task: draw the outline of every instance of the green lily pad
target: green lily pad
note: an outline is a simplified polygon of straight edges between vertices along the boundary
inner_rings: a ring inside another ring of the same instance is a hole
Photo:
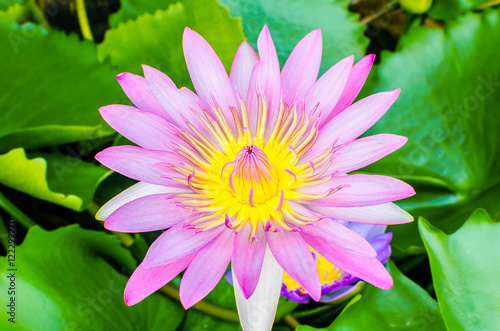
[[[22,0],[0,0],[0,10],[4,10],[14,5],[22,4],[26,1]]]
[[[429,256],[433,282],[438,302],[446,324],[449,330],[496,330],[500,324],[500,315],[496,312],[500,311],[500,270],[497,263],[500,259],[500,223],[494,223],[485,210],[479,209],[474,212],[460,229],[455,233],[448,235],[433,226],[422,217],[419,221],[419,229]]]
[[[24,149],[18,148],[0,156],[0,183],[38,198],[78,211],[85,209],[92,201],[96,189],[100,182],[113,172],[101,166],[97,166],[74,157],[55,154],[32,153],[31,158],[27,158]]]
[[[59,31],[48,32],[45,28],[30,23],[19,25],[7,17],[0,20],[0,34],[6,37],[0,39],[0,69],[4,78],[0,83],[1,92],[0,103],[1,108],[0,117],[0,152],[5,152],[13,148],[21,147],[28,148],[63,144],[83,140],[99,139],[104,136],[114,134],[113,130],[103,122],[98,111],[98,107],[112,103],[120,103],[121,99],[120,89],[115,79],[116,71],[111,69],[107,63],[98,63],[94,44],[87,41],[80,41],[76,35],[69,36]]]
[[[121,23],[126,22],[129,20],[135,19],[139,16],[146,13],[153,14],[159,9],[167,9],[170,4],[177,2],[176,0],[169,1],[155,0],[150,1],[132,0],[124,0],[120,1],[121,5],[119,11],[115,13],[110,16],[109,22],[111,27],[117,27]]]
[[[500,220],[500,205],[497,200],[500,195],[500,183],[496,185],[471,198],[467,198],[457,195],[445,190],[437,190],[432,187],[417,189],[417,195],[418,199],[410,199],[400,205],[414,215],[419,215],[426,219],[432,220],[432,224],[445,232],[450,233],[454,232],[463,225],[468,216],[478,208],[485,208],[495,221]],[[390,244],[393,248],[393,256],[413,254],[424,254],[425,252],[421,238],[416,236],[415,230],[416,222],[390,227],[390,230],[396,233],[396,241]]]
[[[296,331],[329,330],[341,331],[348,330],[413,330],[417,331],[424,330],[446,330],[443,320],[436,301],[424,290],[400,272],[392,261],[388,261],[388,269],[394,281],[394,287],[389,290],[383,290],[367,284],[362,292],[351,301],[329,327],[322,329],[318,329],[308,326],[300,326]]]
[[[106,32],[105,39],[98,47],[99,56],[101,60],[109,59],[121,72],[130,72],[142,75],[141,63],[148,65],[162,71],[173,79],[175,83],[182,86],[189,85],[190,81],[182,50],[182,35],[187,22],[184,6],[179,3],[171,6],[166,10],[159,10],[153,14],[146,13],[140,16],[135,20],[130,20]]]
[[[432,18],[444,20],[456,17],[463,13],[470,10],[475,9],[488,2],[490,0],[435,0],[431,10],[429,14]]]
[[[135,261],[127,250],[121,246],[116,237],[95,231],[83,230],[77,224],[49,232],[37,226],[30,229],[22,245],[16,248],[15,262],[11,265],[7,258],[2,259],[0,266],[1,273],[0,288],[4,294],[0,297],[0,302],[4,308],[14,296],[16,308],[15,324],[8,321],[6,314],[0,321],[0,329],[36,330],[175,330],[182,320],[185,311],[180,304],[158,294],[153,295],[133,307],[127,307],[123,300],[123,291],[129,274],[135,266]],[[7,296],[7,289],[12,286],[11,280],[15,282],[15,293]],[[8,277],[13,274],[12,279]]]
[[[415,26],[400,41],[399,51],[393,54],[385,53],[379,71],[378,79],[373,92],[384,91],[400,87],[402,91],[397,101],[386,114],[368,133],[390,132],[409,136],[409,142],[397,153],[385,158],[374,167],[366,169],[385,171],[407,179],[429,177],[453,191],[471,195],[492,186],[500,180],[500,164],[497,159],[500,154],[500,113],[491,111],[500,101],[500,63],[488,60],[495,56],[495,38],[500,36],[500,20],[498,10],[489,10],[482,13],[472,13],[450,22],[444,30]]]
[[[115,28],[107,31],[104,42],[98,46],[100,60],[108,59],[120,70],[142,75],[141,64],[146,64],[164,72],[179,86],[192,86],[182,50],[182,37],[184,29],[188,26],[202,35],[212,46],[225,66],[229,70],[235,53],[242,39],[244,38],[240,21],[230,17],[227,8],[221,7],[216,1],[188,0],[171,5],[166,10],[157,10],[154,14],[146,13],[135,19],[119,25]]]
[[[18,22],[24,20],[27,15],[29,15],[29,12],[27,7],[21,4],[17,3],[16,3],[3,10],[0,11],[0,19],[4,19],[6,18],[13,21]],[[2,5],[0,1],[0,3],[0,8]]]
[[[257,37],[266,22],[272,35],[281,64],[283,65],[296,44],[308,33],[317,28],[321,28],[323,37],[323,58],[320,72],[324,72],[341,59],[350,55],[354,54],[357,60],[364,55],[369,41],[364,35],[366,27],[358,22],[358,16],[347,11],[347,1],[337,0],[332,1],[324,0],[315,1],[299,0],[290,1],[286,0],[271,1],[261,0],[253,1],[221,0],[221,4],[228,7],[232,16],[241,18],[245,34],[252,45],[256,46]]]
[[[500,62],[490,60],[496,58],[496,41],[500,36],[500,19],[498,10],[490,9],[480,13],[471,13],[448,22],[444,29],[413,26],[401,40],[396,53],[383,53],[379,71],[370,93],[390,90],[400,87],[402,91],[399,98],[387,113],[367,134],[394,133],[409,137],[408,143],[399,151],[364,169],[366,172],[392,175],[412,182],[417,188],[417,196],[401,202],[402,207],[409,206],[414,216],[431,213],[423,208],[434,209],[443,205],[453,205],[461,208],[470,203],[476,206],[481,203],[477,199],[500,182],[500,112],[495,111],[500,103]],[[423,248],[421,240],[418,236],[416,222],[407,225],[390,227],[394,234],[393,244],[405,251],[411,250],[411,246]],[[455,215],[443,218],[430,218],[432,222],[437,221],[442,228],[457,229],[463,222]],[[453,208],[451,212],[459,212],[460,208]]]

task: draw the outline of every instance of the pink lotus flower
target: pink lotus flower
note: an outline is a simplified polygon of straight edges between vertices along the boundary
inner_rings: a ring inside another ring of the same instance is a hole
[[[130,278],[125,290],[125,301],[129,306],[137,303],[164,285],[185,269],[180,288],[181,302],[187,309],[208,294],[219,281],[231,261],[238,309],[244,330],[264,330],[271,329],[283,279],[283,269],[317,301],[321,296],[321,283],[309,246],[342,270],[384,289],[392,288],[392,279],[377,257],[377,253],[362,236],[330,218],[373,224],[398,224],[412,221],[412,217],[391,202],[415,194],[410,186],[392,177],[347,173],[365,166],[400,148],[408,139],[397,135],[381,134],[355,140],[379,119],[398,97],[399,90],[372,95],[351,105],[364,83],[373,62],[373,55],[366,56],[353,66],[353,56],[339,62],[317,80],[323,47],[319,29],[308,34],[296,47],[281,71],[273,42],[266,25],[258,38],[259,57],[245,40],[236,53],[229,77],[214,51],[200,35],[188,28],[184,31],[183,46],[186,61],[197,95],[185,87],[178,89],[169,77],[150,67],[144,65],[144,77],[126,73],[118,75],[118,80],[127,95],[136,106],[112,105],[100,108],[101,115],[115,129],[140,147],[129,146],[111,147],[95,156],[102,164],[126,176],[141,181],[108,202],[96,215],[111,231],[138,232],[168,229],[151,246],[146,257]]]

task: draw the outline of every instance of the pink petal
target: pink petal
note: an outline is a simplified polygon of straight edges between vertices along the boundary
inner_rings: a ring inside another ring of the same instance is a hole
[[[155,194],[169,193],[180,192],[185,192],[181,189],[168,187],[160,185],[157,185],[141,182],[133,185],[110,200],[100,208],[95,217],[99,220],[104,220],[110,216],[115,210],[129,202],[142,197]]]
[[[337,249],[338,247],[331,245],[327,242],[303,232],[301,234],[308,244],[335,266],[380,288],[385,289],[390,289],[393,285],[392,278],[380,261],[375,257],[370,257],[357,255],[345,250]]]
[[[219,227],[209,230],[200,232],[199,230],[187,227],[183,227],[188,223],[183,222],[177,224],[159,236],[151,246],[143,262],[145,268],[150,268],[172,263],[189,255],[190,254],[199,250],[221,233],[224,227]]]
[[[170,264],[148,269],[144,268],[144,263],[141,263],[134,272],[130,278],[125,288],[124,295],[125,302],[129,307],[136,304],[168,283],[187,267],[194,257],[196,253],[192,253],[184,258]]]
[[[141,76],[135,75],[128,72],[117,75],[117,79],[123,90],[127,96],[134,104],[138,108],[143,111],[150,112],[162,117],[169,119],[167,115],[154,96],[149,87],[145,78]]]
[[[239,108],[237,100],[225,69],[219,58],[209,44],[197,33],[186,27],[184,31],[183,40],[183,49],[186,62],[192,81],[198,95],[204,103],[207,108],[211,109],[210,105],[214,105],[214,99],[216,100],[222,111],[227,119],[232,119],[231,107]],[[228,121],[234,132],[234,121]]]
[[[369,54],[364,57],[355,64],[352,68],[348,79],[346,85],[344,89],[341,97],[328,117],[322,123],[323,126],[325,124],[341,112],[346,108],[350,106],[359,93],[363,86],[369,73],[373,63],[375,56],[374,54]]]
[[[168,228],[189,217],[193,217],[195,212],[179,206],[179,201],[176,199],[174,194],[166,193],[168,194],[158,194],[142,197],[132,201],[120,207],[107,218],[105,222],[105,228],[109,230],[123,232],[142,232],[162,230]]]
[[[246,100],[247,94],[249,87],[250,79],[253,68],[259,59],[257,55],[254,50],[247,41],[243,40],[238,49],[234,58],[230,74],[230,81],[233,87],[239,92],[241,96],[244,101]]]
[[[199,251],[187,269],[183,276],[180,287],[180,296],[182,304],[186,310],[205,297],[217,284],[225,272],[233,253],[233,247],[234,235],[232,230],[224,229],[217,237]]]
[[[249,89],[247,95],[247,108],[249,115],[252,133],[255,131],[258,107],[258,101],[257,94],[263,91],[267,101],[268,107],[268,112],[266,130],[266,134],[271,131],[278,115],[281,95],[280,67],[275,47],[268,29],[267,25],[264,25],[257,42],[260,59],[254,67],[250,80]]]
[[[318,301],[321,295],[321,286],[315,260],[307,244],[298,232],[283,231],[278,233],[270,232],[266,233],[269,246],[274,256],[283,269],[307,291],[315,301]]]
[[[335,176],[325,183],[313,186],[300,188],[296,191],[312,194],[320,194],[331,190],[340,189],[324,198],[305,202],[306,204],[311,205],[334,207],[360,207],[381,204],[405,198],[416,194],[411,186],[397,179],[388,176],[355,174],[349,175]]]
[[[408,213],[393,203],[386,203],[372,206],[358,207],[335,207],[307,206],[321,214],[330,216],[337,219],[352,222],[375,224],[399,224],[413,222],[413,217]]]
[[[177,164],[188,161],[176,153],[163,151],[154,151],[132,146],[117,146],[115,147],[110,147],[99,153],[95,157],[98,161],[107,167],[123,175],[133,179],[153,184],[184,188],[188,186],[173,181],[171,177],[181,177],[180,174],[169,167],[170,164]]]
[[[320,77],[318,81],[314,84],[305,97],[306,110],[311,110],[318,105],[322,112],[322,118],[326,119],[331,111],[339,100],[346,84],[352,67],[353,60],[353,56],[349,56],[336,64]]]
[[[110,105],[99,108],[101,115],[110,126],[128,139],[142,147],[154,150],[167,150],[165,143],[171,140],[179,140],[166,129],[169,125],[167,120],[149,112],[139,110],[133,107],[124,105]]]
[[[237,234],[234,243],[234,255],[232,261],[232,267],[237,277],[240,286],[246,299],[248,299],[253,293],[257,285],[261,271],[264,255],[266,248],[266,236],[263,228],[259,226],[256,234],[258,239],[249,243],[249,238],[251,227],[248,222]]]
[[[325,219],[312,223],[311,225],[304,228],[307,233],[312,236],[318,237],[319,240],[323,240],[330,243],[333,243],[354,254],[366,256],[377,256],[377,253],[366,239],[359,234],[336,221],[329,219]]]
[[[281,86],[285,96],[285,101],[290,105],[295,97],[300,102],[316,81],[320,67],[322,51],[322,39],[321,30],[318,29],[311,32],[302,39],[296,46],[285,63],[281,72]]]
[[[370,136],[358,139],[348,143],[337,152],[329,169],[325,174],[325,176],[335,172],[338,174],[342,174],[362,168],[378,160],[395,151],[401,147],[407,142],[408,138],[401,136],[390,134],[378,134],[376,135]]]
[[[174,83],[166,75],[151,67],[143,65],[144,73],[151,90],[162,106],[164,110],[172,120],[178,127],[174,131],[178,130],[178,128],[184,129],[190,133],[192,132],[186,121],[187,121],[196,127],[204,137],[214,142],[212,135],[205,126],[199,119],[202,113],[200,106],[202,102],[194,92],[184,87],[177,89]],[[173,126],[169,124],[168,128],[172,130]]]
[[[380,119],[396,100],[399,94],[400,88],[390,92],[383,92],[371,95],[357,102],[346,109],[335,117],[321,128],[320,128],[318,137],[314,145],[302,158],[306,160],[309,160],[320,154],[334,143],[337,146],[350,142],[361,135]]]

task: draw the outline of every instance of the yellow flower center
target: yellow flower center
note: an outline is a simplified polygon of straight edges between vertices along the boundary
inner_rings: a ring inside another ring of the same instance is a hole
[[[279,183],[276,171],[270,164],[266,154],[258,147],[254,145],[250,145],[242,148],[236,155],[236,158],[232,165],[232,170],[229,175],[229,183],[236,198],[242,203],[247,203],[253,206],[260,205],[273,198],[276,194]],[[226,168],[229,172],[231,169]]]
[[[314,110],[307,117],[304,110],[298,113],[295,103],[289,106],[281,102],[278,116],[272,130],[266,133],[267,105],[264,97],[259,96],[259,106],[256,127],[254,135],[250,132],[250,125],[245,103],[239,97],[240,113],[236,108],[231,109],[236,130],[236,137],[218,105],[212,108],[212,115],[206,109],[203,115],[199,114],[200,120],[206,127],[213,137],[205,137],[192,125],[188,123],[193,133],[178,129],[177,135],[191,146],[197,154],[180,144],[176,152],[188,159],[197,169],[188,164],[170,166],[188,179],[175,178],[177,182],[186,183],[194,193],[177,194],[184,206],[207,214],[191,223],[195,228],[206,230],[222,225],[238,231],[249,221],[252,225],[252,238],[260,224],[270,231],[291,230],[319,219],[304,216],[293,210],[285,200],[311,200],[321,198],[332,193],[331,191],[316,195],[305,194],[295,191],[299,187],[319,184],[329,179],[321,177],[330,164],[334,151],[332,146],[321,155],[310,161],[298,163],[300,157],[306,153],[315,142],[318,132],[318,114]],[[322,171],[317,171],[322,166]]]

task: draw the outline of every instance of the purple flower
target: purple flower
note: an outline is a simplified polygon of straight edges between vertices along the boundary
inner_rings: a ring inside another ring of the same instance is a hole
[[[346,272],[338,268],[317,252],[312,250],[316,263],[321,284],[321,296],[320,301],[326,302],[331,301],[338,300],[354,293],[359,289],[362,282],[360,278]],[[344,225],[362,235],[370,243],[377,253],[377,257],[382,264],[385,264],[389,258],[391,253],[390,243],[392,236],[392,232],[384,232],[387,226],[383,225],[379,225],[356,223],[352,223],[340,221]],[[296,302],[303,303],[308,303],[311,297],[294,279],[285,273],[281,291],[281,295]]]
[[[112,105],[99,109],[103,117],[114,129],[141,147],[123,146],[108,148],[95,156],[103,165],[140,182],[109,201],[96,215],[111,231],[138,232],[168,229],[151,246],[144,260],[131,277],[125,290],[125,301],[129,306],[137,303],[171,280],[185,269],[180,288],[181,302],[187,309],[208,294],[220,280],[230,261],[236,282],[235,293],[243,329],[265,330],[271,328],[283,278],[283,270],[303,287],[315,301],[320,299],[322,289],[314,258],[309,246],[342,270],[384,289],[392,287],[392,280],[368,240],[334,219],[371,224],[394,224],[411,222],[413,217],[391,202],[413,195],[415,190],[403,182],[387,176],[348,174],[381,158],[401,147],[408,139],[388,133],[357,139],[382,116],[397,98],[399,90],[375,94],[352,104],[367,77],[373,61],[373,55],[366,56],[353,66],[353,56],[339,62],[317,80],[322,49],[320,29],[308,34],[296,47],[281,71],[272,39],[266,25],[258,39],[259,57],[248,43],[243,42],[236,53],[229,78],[216,53],[201,36],[187,27],[184,32],[183,45],[186,63],[197,94],[184,87],[179,89],[169,77],[150,67],[144,66],[144,77],[126,73],[119,75],[117,80],[136,107]]]

